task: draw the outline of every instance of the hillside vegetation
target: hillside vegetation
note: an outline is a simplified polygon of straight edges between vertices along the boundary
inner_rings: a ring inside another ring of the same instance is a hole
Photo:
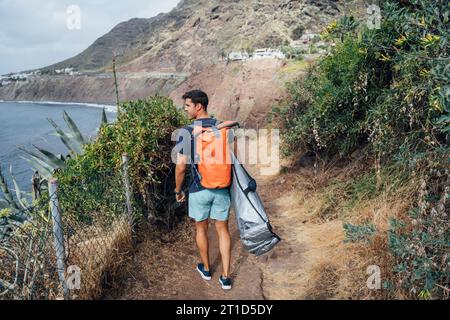
[[[333,50],[310,69],[307,76],[288,84],[289,98],[274,113],[284,132],[284,148],[287,153],[297,155],[305,152],[316,157],[316,163],[331,165],[337,161],[357,158],[365,164],[345,180],[337,178],[328,182],[317,195],[325,201],[317,215],[324,219],[342,218],[348,221],[343,227],[348,241],[354,243],[359,253],[365,260],[381,267],[384,275],[383,288],[388,291],[387,297],[434,298],[448,296],[450,270],[448,252],[450,233],[448,226],[450,179],[449,169],[450,105],[448,41],[449,31],[449,4],[445,1],[385,1],[382,8],[380,28],[371,29],[350,17],[344,17],[328,26],[321,36],[338,41]],[[394,208],[394,212],[385,210],[380,218],[377,214],[372,201],[391,201],[404,200],[408,206]],[[374,209],[374,213],[367,213],[368,208]]]

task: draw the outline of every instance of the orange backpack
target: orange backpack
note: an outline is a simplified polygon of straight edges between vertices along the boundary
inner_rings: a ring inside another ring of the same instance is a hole
[[[233,121],[225,121],[216,126],[208,127],[193,126],[194,151],[196,155],[195,162],[192,166],[196,170],[199,177],[200,183],[204,188],[211,189],[226,188],[231,185],[231,175],[230,134],[229,130],[234,126],[239,124]]]

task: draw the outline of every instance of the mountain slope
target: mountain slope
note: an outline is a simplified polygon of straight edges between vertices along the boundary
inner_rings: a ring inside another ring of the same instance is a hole
[[[108,33],[101,37],[79,55],[46,68],[76,67],[82,70],[106,70],[110,68],[112,54],[113,50],[119,54],[118,63],[123,71],[146,71],[191,72],[200,71],[206,66],[215,62],[221,54],[235,50],[277,46],[292,40],[292,32],[296,27],[301,26],[312,31],[318,31],[326,24],[354,6],[355,0],[349,4],[331,0],[307,1],[291,0],[271,0],[267,1],[253,0],[236,1],[232,0],[183,0],[170,13],[162,13],[149,19],[133,19],[119,24]]]
[[[81,70],[93,70],[101,68],[111,63],[113,51],[130,53],[135,50],[134,44],[138,44],[144,34],[148,33],[151,27],[151,23],[156,20],[157,17],[149,19],[135,18],[117,25],[109,32],[96,40],[94,43],[81,53],[71,58],[44,68],[45,69],[57,69],[67,67],[76,67]]]

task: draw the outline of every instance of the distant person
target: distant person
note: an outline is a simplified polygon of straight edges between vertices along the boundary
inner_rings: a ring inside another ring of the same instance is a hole
[[[192,175],[191,181],[189,186],[188,205],[189,216],[195,220],[196,232],[196,241],[201,259],[196,268],[204,280],[211,280],[211,274],[208,250],[208,229],[209,219],[215,220],[215,226],[219,240],[219,246],[222,262],[222,272],[218,279],[224,291],[232,288],[232,282],[230,277],[231,239],[228,226],[229,213],[231,204],[229,187],[231,183],[231,163],[228,171],[220,172],[220,170],[228,170],[227,166],[218,167],[216,172],[199,172],[206,166],[199,167],[201,162],[192,161],[197,154],[195,148],[195,137],[204,129],[211,127],[222,128],[219,133],[225,133],[229,142],[233,142],[233,137],[228,135],[228,125],[232,122],[226,122],[219,124],[217,120],[209,116],[207,109],[209,100],[207,94],[200,90],[194,90],[183,94],[184,108],[190,120],[194,121],[195,129],[192,125],[184,128],[184,135],[179,136],[177,144],[176,184],[175,191],[177,201],[182,202],[186,200],[186,196],[182,188],[186,172],[187,164],[190,164]]]
[[[31,180],[32,184],[32,192],[33,200],[36,200],[40,198],[41,194],[41,177],[38,171],[34,171],[36,172],[33,175]]]

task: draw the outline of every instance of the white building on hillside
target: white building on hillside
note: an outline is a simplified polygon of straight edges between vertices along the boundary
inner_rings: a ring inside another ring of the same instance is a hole
[[[232,52],[228,54],[228,59],[233,61],[240,60],[244,60],[249,59],[249,54],[246,52]]]
[[[21,73],[15,73],[17,74],[12,74],[10,77],[10,79],[14,80],[18,80],[27,79],[28,75],[29,74]]]
[[[263,58],[276,58],[283,59],[286,57],[285,56],[280,50],[268,48],[264,48],[260,49],[256,49],[254,52],[253,57],[254,59]]]
[[[71,75],[71,76],[75,75],[79,75],[80,73],[76,71],[75,72],[75,68],[64,68],[62,69],[55,69],[55,73],[59,75],[60,74]]]

